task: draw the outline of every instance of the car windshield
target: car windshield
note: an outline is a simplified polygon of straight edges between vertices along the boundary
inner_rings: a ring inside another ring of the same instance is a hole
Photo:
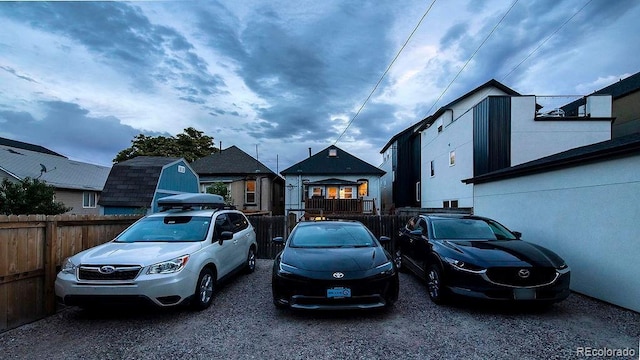
[[[141,220],[136,223],[122,233],[116,238],[115,242],[122,242],[126,243],[139,242],[197,242],[205,239],[211,221],[211,217],[179,216],[168,216],[166,217],[148,217]]]
[[[433,219],[432,224],[434,238],[439,239],[492,240],[512,240],[516,239],[514,235],[498,223],[489,221],[489,222],[479,219]]]
[[[316,223],[318,224],[300,226],[292,233],[289,247],[304,248],[328,248],[361,247],[374,247],[376,244],[372,235],[364,226],[350,223],[340,224]]]

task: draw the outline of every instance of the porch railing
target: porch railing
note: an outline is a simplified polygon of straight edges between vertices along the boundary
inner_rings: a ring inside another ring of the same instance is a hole
[[[314,214],[317,210],[315,212],[311,209],[322,209],[324,214],[369,214],[376,215],[375,199],[337,199],[315,198],[310,198],[305,201],[305,209],[310,209],[305,211],[309,214]]]

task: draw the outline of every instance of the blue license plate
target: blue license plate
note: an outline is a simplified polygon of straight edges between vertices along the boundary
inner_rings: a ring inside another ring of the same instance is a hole
[[[351,297],[351,290],[350,288],[340,287],[334,287],[336,288],[331,288],[327,289],[327,298],[347,298]]]
[[[514,289],[513,292],[515,301],[516,300],[535,300],[536,298],[536,291],[533,289]]]

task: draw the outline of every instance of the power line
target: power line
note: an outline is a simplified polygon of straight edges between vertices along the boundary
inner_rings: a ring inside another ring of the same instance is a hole
[[[528,59],[536,52],[550,39],[566,25],[570,21],[587,6],[593,1],[589,0],[589,1],[570,17],[559,27],[550,35],[537,47],[530,53],[508,73],[502,78],[503,81],[508,77],[521,65]]]
[[[431,107],[427,112],[423,118],[425,118],[429,115],[436,105],[441,99],[458,77],[461,73],[467,66],[474,57],[503,21],[519,0],[515,0],[509,8],[487,36],[485,38],[475,51],[474,51],[470,57],[459,71],[447,86],[436,100]]]
[[[334,143],[334,145],[343,137],[348,129],[363,109],[372,96],[375,92],[382,81],[399,56],[421,24],[430,11],[434,4],[435,4],[436,0],[433,0],[417,24],[412,31],[407,39],[391,62],[375,85],[374,87],[356,113],[348,123],[342,133],[338,137]]]

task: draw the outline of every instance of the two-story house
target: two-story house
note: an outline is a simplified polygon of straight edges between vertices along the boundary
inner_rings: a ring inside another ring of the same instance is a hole
[[[418,140],[414,137],[419,136],[419,173],[419,178],[409,173],[395,172],[395,181],[404,176],[415,182],[414,187],[420,208],[473,208],[473,185],[465,185],[461,180],[515,165],[573,148],[611,139],[611,95],[592,95],[585,98],[585,113],[577,116],[563,116],[555,112],[542,112],[535,95],[522,95],[495,80],[490,80],[441,108],[409,130],[412,134],[409,140],[415,144]],[[403,145],[388,144],[385,151],[402,151]],[[415,152],[414,147],[404,145],[404,149]],[[402,158],[403,154],[399,152],[394,157]],[[417,168],[413,165],[412,170],[415,175]],[[392,197],[397,198],[395,192]]]

